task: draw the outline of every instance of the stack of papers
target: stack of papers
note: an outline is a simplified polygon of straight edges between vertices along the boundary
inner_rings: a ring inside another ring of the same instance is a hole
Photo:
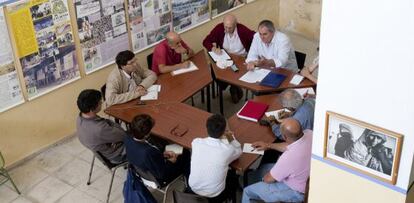
[[[252,144],[248,143],[244,143],[243,148],[243,152],[246,153],[257,154],[262,155],[264,154],[264,150],[260,150],[260,151],[253,147],[252,148]]]
[[[198,70],[198,68],[194,63],[190,61],[190,66],[187,68],[182,68],[171,72],[171,76],[172,74],[173,76],[185,73],[190,72],[197,70]]]
[[[293,89],[295,90],[303,97],[306,95],[304,94],[315,95],[315,90],[314,92],[313,88],[309,87],[307,88],[303,88]]]
[[[219,55],[212,51],[208,52],[212,59],[216,62],[220,61],[231,60],[231,58],[226,52],[224,49],[221,49],[221,54]]]
[[[161,85],[153,85],[147,89],[147,94],[143,96],[141,96],[141,100],[143,101],[146,100],[157,100],[158,98],[158,91],[159,93],[161,89]]]
[[[266,117],[274,116],[277,120],[281,119],[279,117],[279,112],[284,111],[290,112],[291,111],[285,108],[283,109],[281,109],[273,111],[265,112]]]
[[[181,155],[183,152],[183,147],[181,145],[175,144],[168,144],[170,145],[166,145],[165,150],[166,151],[171,151],[178,155]]]
[[[292,79],[291,78],[290,84],[297,85],[299,85],[304,78],[302,75],[297,74],[296,73]]]
[[[262,69],[258,68],[251,71],[246,72],[243,76],[238,79],[240,80],[248,83],[252,83],[261,82],[271,71],[267,69]]]

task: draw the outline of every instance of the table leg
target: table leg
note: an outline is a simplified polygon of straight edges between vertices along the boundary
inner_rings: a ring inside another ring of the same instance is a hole
[[[223,90],[221,86],[219,85],[218,84],[219,88],[219,97],[220,111],[221,114],[224,115],[223,108]]]
[[[206,94],[207,99],[206,97],[207,103],[206,101],[207,105],[207,111],[211,113],[211,105],[210,90],[210,85],[209,85],[207,86],[206,87],[206,92],[207,96]]]

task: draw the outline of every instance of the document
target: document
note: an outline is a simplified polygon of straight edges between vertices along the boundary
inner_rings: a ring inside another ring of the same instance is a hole
[[[265,112],[266,117],[274,116],[277,120],[281,119],[279,117],[279,115],[282,111],[291,112],[291,111],[286,108],[282,108],[284,109],[281,109],[273,111]]]
[[[312,89],[314,88],[309,87],[307,88],[301,88],[293,89],[296,91],[303,97],[307,94],[311,95],[315,95],[316,94],[314,90]]]
[[[194,63],[190,61],[190,67],[186,68],[182,68],[171,72],[171,76],[172,74],[173,76],[185,73],[190,72],[197,70],[198,70],[198,68]]]
[[[158,91],[159,93],[161,89],[161,85],[153,85],[147,89],[147,94],[140,97],[142,98],[139,98],[143,101],[148,100],[157,100],[158,98]]]
[[[246,72],[243,76],[238,79],[240,80],[249,83],[254,83],[262,81],[266,76],[271,71],[267,69],[262,69],[258,68],[251,71]]]
[[[231,58],[226,52],[224,49],[221,49],[221,54],[219,55],[212,51],[208,52],[209,54],[215,62],[229,60],[231,60]]]
[[[181,145],[175,144],[168,144],[170,145],[166,145],[165,150],[166,151],[171,151],[178,155],[181,155],[183,152],[183,147]]]
[[[291,78],[290,84],[297,85],[299,85],[304,78],[302,75],[296,74],[295,74],[292,79]]]
[[[262,155],[264,154],[264,150],[260,150],[260,151],[253,147],[252,148],[252,144],[248,143],[244,143],[243,148],[243,153],[247,153],[256,154]]]

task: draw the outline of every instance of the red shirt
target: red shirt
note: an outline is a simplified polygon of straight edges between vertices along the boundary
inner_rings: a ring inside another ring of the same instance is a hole
[[[152,65],[151,69],[158,75],[161,74],[159,70],[159,65],[162,64],[169,66],[170,65],[174,65],[180,63],[181,63],[181,54],[176,53],[175,51],[168,46],[168,44],[167,40],[164,40],[158,44],[155,48],[153,52]],[[186,43],[182,40],[181,39],[181,44],[185,49],[189,50],[189,48]]]

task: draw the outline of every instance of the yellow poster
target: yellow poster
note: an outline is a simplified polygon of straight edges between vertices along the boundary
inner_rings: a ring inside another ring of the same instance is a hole
[[[9,13],[8,13],[11,23],[12,30],[12,34],[14,35],[18,53],[19,58],[32,54],[38,51],[38,47],[35,33],[35,29],[33,24],[32,17],[30,11],[30,3],[20,3],[22,4],[15,5],[8,9]]]

